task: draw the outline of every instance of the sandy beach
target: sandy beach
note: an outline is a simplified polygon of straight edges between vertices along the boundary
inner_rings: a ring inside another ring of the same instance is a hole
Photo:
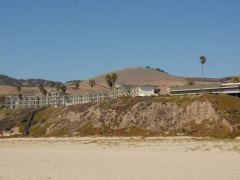
[[[85,138],[50,138],[46,139],[43,138],[39,139],[0,139],[0,180],[37,180],[54,179],[58,180],[62,179],[73,180],[71,179],[92,180],[157,180],[161,179],[166,180],[240,180],[240,140],[220,140],[204,139],[182,138]]]

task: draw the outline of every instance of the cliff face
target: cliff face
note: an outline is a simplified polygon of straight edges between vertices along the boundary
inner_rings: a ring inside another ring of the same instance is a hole
[[[214,96],[212,95],[204,97],[200,96],[176,97],[161,97],[135,98],[127,97],[109,101],[93,104],[88,104],[65,107],[66,108],[47,108],[40,111],[35,115],[30,131],[30,135],[35,136],[66,136],[64,135],[81,136],[96,135],[111,136],[115,135],[130,136],[138,135],[142,136],[159,135],[185,135],[208,136],[226,136],[238,132],[238,123],[240,123],[240,102],[233,97],[223,96]],[[0,122],[5,118],[0,117]]]

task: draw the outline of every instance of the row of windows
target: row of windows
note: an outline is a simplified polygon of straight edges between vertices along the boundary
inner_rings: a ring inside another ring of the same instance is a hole
[[[61,106],[77,104],[91,102],[95,102],[103,100],[109,98],[116,98],[122,96],[129,94],[128,93],[124,91],[119,89],[120,90],[110,92],[110,93],[95,94],[75,95],[56,96],[52,97],[48,96],[39,98],[33,97],[25,97],[19,100],[16,96],[12,97],[7,97],[5,100],[4,107],[9,108],[17,108],[15,107],[22,108],[36,107],[55,106]]]

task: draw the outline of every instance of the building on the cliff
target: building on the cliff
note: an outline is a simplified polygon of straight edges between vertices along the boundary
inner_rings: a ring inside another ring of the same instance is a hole
[[[56,90],[49,90],[46,96],[29,96],[23,95],[20,99],[17,95],[7,96],[5,98],[5,108],[12,108],[10,109],[19,108],[39,108],[51,106],[55,107],[62,106],[66,106],[69,101],[68,95],[64,93],[60,92]]]
[[[131,92],[132,96],[158,96],[160,93],[160,88],[157,86],[152,85],[148,84],[143,84],[145,85],[138,85],[131,88]]]
[[[117,84],[114,88],[121,89],[129,96],[135,97],[139,96],[137,97],[150,96],[158,96],[160,93],[160,88],[157,86],[152,85],[148,84],[136,85],[131,85]]]
[[[240,97],[240,83],[226,83],[224,84],[216,84],[202,85],[198,85],[173,87],[169,89],[168,90],[170,95],[186,95],[206,93],[219,94],[228,94],[233,96]]]
[[[157,86],[147,85],[136,85],[132,86],[122,85],[117,84],[114,88],[110,89],[108,89],[105,91],[99,92],[95,92],[80,94],[66,94],[62,92],[55,90],[49,90],[46,96],[29,96],[23,95],[20,99],[17,95],[7,96],[6,96],[4,100],[4,104],[0,104],[0,109],[1,107],[13,109],[18,108],[31,108],[54,107],[61,107],[71,105],[88,103],[93,102],[97,102],[110,99],[113,99],[126,96],[155,96],[159,95],[160,90]]]

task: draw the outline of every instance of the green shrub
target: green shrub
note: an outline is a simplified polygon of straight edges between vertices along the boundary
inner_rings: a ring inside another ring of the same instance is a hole
[[[45,127],[34,127],[30,128],[30,136],[37,137],[45,136],[47,129],[47,127],[43,126]]]

